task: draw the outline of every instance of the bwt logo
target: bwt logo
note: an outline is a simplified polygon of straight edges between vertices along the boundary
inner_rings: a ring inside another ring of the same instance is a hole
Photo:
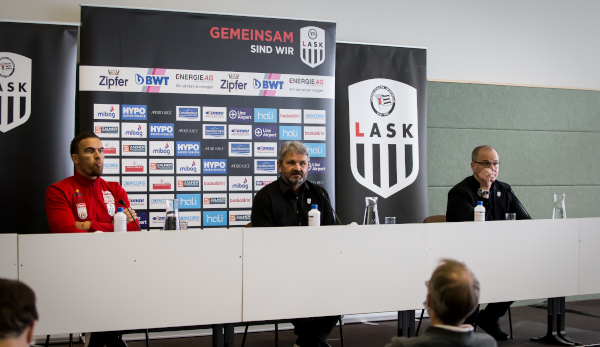
[[[122,119],[125,120],[146,120],[147,114],[147,110],[146,105],[122,105]]]
[[[276,123],[277,121],[277,109],[256,108],[254,111],[254,122],[272,123]]]
[[[279,89],[283,89],[283,81],[269,80],[263,80],[262,82],[254,78],[253,81],[253,85],[255,89],[269,89],[274,90]]]
[[[165,76],[155,76],[151,75],[147,76],[142,76],[138,74],[135,75],[135,80],[138,85],[157,85],[159,86],[164,85],[168,85],[168,83],[169,77]]]
[[[178,141],[177,144],[177,155],[180,156],[200,156],[200,147],[201,143],[200,142],[188,141]]]
[[[163,154],[170,155],[170,151],[168,143],[165,144],[167,145],[163,148],[159,148],[152,150],[153,154]]]
[[[144,134],[143,133],[141,125],[138,125],[138,126],[137,130],[129,130],[125,131],[125,135],[128,136],[136,136],[143,137]]]
[[[280,139],[283,140],[300,140],[302,139],[301,132],[301,127],[289,126],[280,126]]]

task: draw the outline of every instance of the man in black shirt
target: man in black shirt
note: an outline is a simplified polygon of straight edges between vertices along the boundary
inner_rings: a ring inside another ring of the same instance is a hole
[[[453,222],[474,221],[474,209],[480,200],[486,209],[485,220],[505,220],[505,213],[515,213],[518,220],[531,218],[514,194],[510,185],[497,180],[500,166],[498,153],[493,147],[485,145],[475,148],[472,153],[471,168],[474,174],[466,178],[451,189],[448,195],[446,216],[447,222]],[[499,319],[506,313],[512,302],[502,302],[500,303],[490,303],[480,314],[477,309],[465,322],[474,325],[476,321],[480,327],[499,341],[508,339],[508,335],[500,330]]]
[[[321,215],[321,225],[334,225],[336,221],[331,207],[326,199],[329,199],[327,192],[322,188],[311,183],[306,180],[309,162],[309,155],[307,147],[303,143],[296,141],[288,141],[281,146],[277,163],[280,174],[279,178],[259,191],[253,201],[251,220],[253,227],[308,226],[308,212],[311,208],[311,204],[317,204]],[[305,347],[323,347],[330,346],[325,342],[339,319],[339,315],[329,317],[321,317],[293,319],[294,332],[298,337],[296,341],[296,346]]]

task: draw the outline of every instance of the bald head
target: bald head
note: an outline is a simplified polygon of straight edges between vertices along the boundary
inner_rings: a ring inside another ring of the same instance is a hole
[[[487,145],[483,145],[475,148],[472,152],[472,162],[478,162],[479,160],[479,154],[481,150],[488,151],[492,150],[496,152],[498,152],[491,146]]]
[[[465,264],[451,259],[443,259],[440,264],[433,273],[431,278],[428,283],[429,305],[429,309],[434,311],[435,315],[445,324],[450,325],[460,325],[474,310],[478,304],[479,298],[479,282]]]

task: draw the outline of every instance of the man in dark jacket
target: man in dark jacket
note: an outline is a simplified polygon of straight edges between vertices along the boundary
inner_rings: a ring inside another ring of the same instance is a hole
[[[432,325],[427,329],[423,335],[415,338],[395,337],[384,347],[423,346],[429,346],[442,347],[446,346],[483,347],[497,347],[496,341],[487,334],[475,332],[473,326],[468,324],[461,325],[466,317],[470,315],[479,303],[479,281],[463,263],[446,258],[434,271],[431,278],[427,283],[428,291],[426,304]]]
[[[515,213],[517,220],[527,219],[531,218],[519,201],[509,185],[497,180],[500,168],[499,155],[493,147],[485,145],[473,149],[471,167],[473,175],[466,178],[451,189],[448,195],[448,199],[446,215],[447,222],[455,222],[474,221],[474,209],[480,200],[486,210],[485,221],[500,220],[505,220],[505,213]],[[490,303],[486,308],[477,315],[478,309],[471,316],[467,318],[466,322],[474,325],[475,323],[499,341],[508,339],[508,335],[500,330],[499,319],[506,313],[512,302]]]

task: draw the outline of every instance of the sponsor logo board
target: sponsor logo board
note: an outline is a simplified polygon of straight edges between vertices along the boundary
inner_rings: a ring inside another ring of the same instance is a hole
[[[165,213],[163,212],[149,212],[150,216],[149,225],[150,228],[162,228],[164,227],[165,219]]]
[[[138,222],[141,230],[147,230],[148,228],[149,223],[148,218],[148,212],[136,212],[138,218]]]

